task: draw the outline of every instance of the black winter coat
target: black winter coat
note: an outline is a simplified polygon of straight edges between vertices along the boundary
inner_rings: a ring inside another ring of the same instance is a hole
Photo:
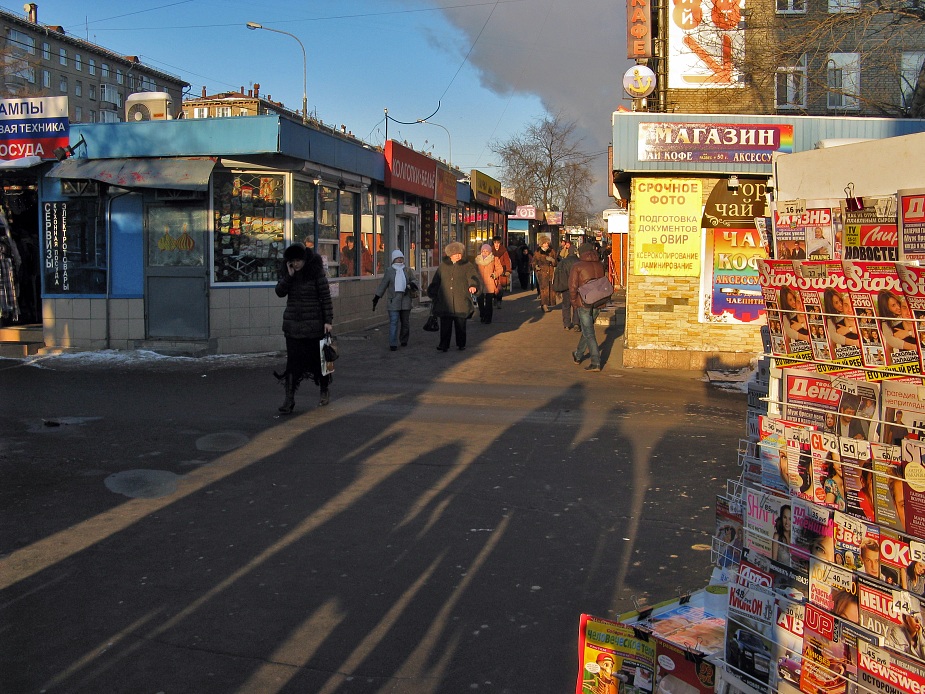
[[[473,304],[470,296],[469,287],[475,287],[477,291],[481,291],[481,283],[476,266],[464,257],[457,263],[453,263],[448,257],[444,257],[428,287],[428,295],[433,301],[433,313],[439,317],[467,317],[474,312]]]
[[[299,339],[321,339],[324,335],[324,324],[333,324],[333,308],[328,280],[325,271],[321,256],[310,249],[306,249],[307,257],[302,269],[290,277],[285,266],[275,289],[277,296],[288,298],[283,316],[283,332],[287,337]]]

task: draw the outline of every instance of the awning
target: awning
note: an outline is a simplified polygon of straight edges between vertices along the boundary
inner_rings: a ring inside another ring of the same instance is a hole
[[[215,158],[203,157],[174,157],[164,158],[85,159],[81,158],[69,158],[58,163],[48,172],[47,176],[66,179],[90,179],[125,188],[155,188],[181,190],[204,190],[208,188],[209,179],[216,162]]]
[[[21,169],[30,168],[39,164],[44,160],[37,156],[28,156],[16,159],[0,161],[0,169]]]

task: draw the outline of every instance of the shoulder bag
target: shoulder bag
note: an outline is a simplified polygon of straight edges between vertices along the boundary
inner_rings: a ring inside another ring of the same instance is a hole
[[[584,305],[589,308],[597,308],[606,304],[612,296],[615,289],[613,285],[605,275],[601,277],[586,282],[578,288],[578,292]]]

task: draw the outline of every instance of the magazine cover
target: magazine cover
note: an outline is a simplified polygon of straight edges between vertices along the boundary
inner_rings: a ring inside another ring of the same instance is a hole
[[[880,582],[860,575],[857,580],[859,607],[859,626],[883,639],[887,638],[888,633],[897,628],[901,628],[902,620],[897,601],[894,601],[895,594],[901,592],[898,588],[894,590]]]
[[[855,379],[846,374],[822,374],[796,369],[785,369],[782,373],[784,400],[782,415],[785,420],[844,437],[874,441],[878,440],[879,432],[874,420],[878,411],[880,390],[878,384]]]
[[[769,684],[772,665],[772,643],[774,630],[775,602],[773,595],[757,588],[747,588],[736,585],[731,588],[726,633],[725,659],[728,664],[736,669],[745,677],[756,681],[760,688]]]
[[[845,568],[813,558],[810,561],[809,594],[809,602],[821,609],[854,623],[858,623],[858,599],[855,573]]]
[[[846,508],[844,479],[840,456],[840,447],[839,438],[833,433],[813,431],[810,436],[810,445],[812,464],[812,488],[808,493],[808,498],[814,502],[836,510],[844,512]]]
[[[802,668],[800,678],[800,687],[802,692],[847,692],[851,675],[853,657],[839,624],[840,620],[813,605],[806,605],[803,626],[803,635]]]
[[[783,554],[789,554],[791,514],[789,499],[767,491],[745,488],[746,508],[744,546],[753,552],[778,561],[783,561]],[[789,561],[784,562],[789,566]]]
[[[720,568],[725,568],[739,564],[741,560],[741,552],[743,544],[743,521],[741,513],[741,502],[737,500],[731,500],[727,495],[716,495],[716,529],[715,536],[718,541],[718,550],[715,564]]]
[[[882,410],[882,432],[881,440],[885,443],[899,446],[903,440],[911,433],[915,437],[925,430],[925,402],[922,398],[920,382],[885,381],[881,384]]]
[[[920,539],[925,539],[925,442],[908,438],[902,440],[902,491],[898,492],[898,484],[893,486],[896,490],[897,522],[903,525],[908,534]]]
[[[888,693],[897,692],[925,692],[925,668],[921,663],[886,650],[871,643],[859,641],[858,676],[858,683],[868,691],[875,692],[883,691]]]
[[[653,694],[655,655],[654,644],[636,637],[633,627],[625,624],[582,614],[580,620],[578,649],[580,670],[576,687],[576,694],[594,694],[605,691],[618,691],[630,694]]]
[[[703,655],[712,655],[722,651],[725,628],[725,620],[724,616],[714,614],[704,607],[688,603],[676,605],[665,611],[660,611],[652,616],[637,621],[636,625],[665,641]]]
[[[898,261],[898,221],[894,196],[888,199],[864,196],[862,210],[847,210],[846,201],[842,201],[841,209],[844,227],[844,243],[841,256],[847,260],[876,261]],[[891,199],[893,204],[882,204]]]
[[[923,345],[925,341],[925,267],[908,265],[898,263],[896,267],[901,280],[901,286],[915,325],[920,363],[924,364]],[[922,371],[925,373],[925,366]]]
[[[834,522],[832,510],[795,497],[792,501],[792,531],[791,566],[797,571],[806,575],[808,582],[810,559],[812,557],[834,564],[835,560],[834,545]]]
[[[844,273],[851,289],[849,293],[855,313],[864,324],[874,321],[871,339],[876,336],[882,344],[882,355],[873,362],[864,365],[874,370],[883,367],[883,371],[868,371],[868,379],[890,378],[921,373],[918,344],[914,321],[902,288],[902,284],[895,263],[883,263],[844,261]]]
[[[899,241],[898,239],[900,261],[925,261],[925,189],[902,189],[897,191],[897,202]]]
[[[875,522],[873,472],[870,443],[862,440],[841,437],[839,441],[840,447],[840,457],[845,488],[845,512],[871,522]]]
[[[905,531],[905,521],[901,447],[885,444],[871,444],[872,453],[876,518],[879,525],[901,532]]]
[[[779,597],[776,602],[776,616],[772,649],[772,667],[770,683],[772,689],[780,694],[790,694],[799,688],[802,657],[804,609],[803,603],[792,601]]]
[[[835,510],[834,517],[835,564],[853,572],[864,573],[874,578],[879,578],[880,532],[880,526]]]
[[[657,657],[656,682],[656,693],[661,694],[713,694],[716,684],[716,666],[705,658],[693,658],[688,650],[663,640],[655,636]]]
[[[806,313],[796,287],[798,280],[792,261],[786,260],[758,260],[759,282],[765,303],[771,342],[771,351],[778,366],[782,366],[810,361],[812,356]]]
[[[773,227],[775,257],[780,259],[801,260],[826,260],[834,257],[834,240],[832,211],[829,206],[809,208],[798,214],[775,213],[775,223]]]
[[[829,357],[827,364],[817,364],[817,369],[822,373],[858,368],[864,365],[860,327],[856,318],[849,294],[846,289],[847,281],[842,264],[839,260],[819,263],[802,265],[800,269],[806,275],[811,273],[820,276],[814,277],[818,298],[817,303],[821,310],[822,321]]]

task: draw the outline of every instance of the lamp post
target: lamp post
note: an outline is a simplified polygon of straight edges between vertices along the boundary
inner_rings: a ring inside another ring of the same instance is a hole
[[[416,123],[429,124],[441,128],[446,132],[448,139],[448,145],[449,153],[448,160],[450,165],[452,166],[452,145],[450,133],[446,127],[440,124],[430,121],[426,119],[418,119]]]
[[[303,56],[303,87],[302,110],[302,120],[303,124],[307,122],[307,60],[305,47],[300,39],[295,35],[289,32],[284,31],[267,27],[255,22],[246,22],[247,29],[255,30],[260,29],[286,35],[295,39],[300,46]]]

